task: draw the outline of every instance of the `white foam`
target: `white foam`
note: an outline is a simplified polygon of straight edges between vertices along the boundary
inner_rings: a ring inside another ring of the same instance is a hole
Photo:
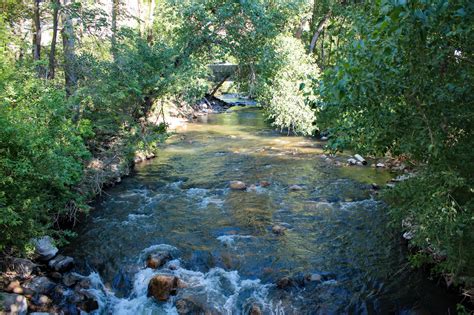
[[[232,246],[234,245],[236,240],[243,239],[250,239],[254,237],[250,235],[243,235],[235,234],[233,235],[224,235],[217,237],[217,241],[218,240],[223,244],[227,246]]]
[[[205,208],[212,204],[218,207],[222,207],[223,206],[225,201],[215,196],[210,196],[208,197],[204,197],[200,203],[199,206],[201,208]]]

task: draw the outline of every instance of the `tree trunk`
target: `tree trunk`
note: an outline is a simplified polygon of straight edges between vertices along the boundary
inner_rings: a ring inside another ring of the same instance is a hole
[[[228,80],[231,75],[228,75],[224,77],[209,94],[210,96],[214,96],[215,94],[224,83]]]
[[[61,32],[62,36],[62,40],[64,53],[64,68],[65,80],[66,92],[68,96],[72,95],[74,93],[77,83],[77,78],[75,66],[75,41],[73,23],[72,19],[70,15],[67,11],[63,11],[62,16],[63,28]],[[74,2],[74,0],[64,0],[64,5],[66,6]],[[79,112],[79,109],[76,110]]]
[[[296,30],[295,34],[295,38],[300,39],[302,38],[304,28],[307,21],[306,18],[303,18],[301,21],[301,22],[299,26]]]
[[[57,38],[58,28],[58,19],[60,4],[60,0],[54,0],[53,5],[54,5],[53,12],[53,32],[52,36],[50,52],[49,59],[49,65],[48,78],[50,79],[54,79],[55,75],[56,55],[55,57],[56,49]]]
[[[330,17],[330,13],[327,13],[324,18],[319,22],[318,27],[315,32],[312,38],[309,50],[310,55],[313,52],[318,39],[326,24]]]
[[[34,6],[33,23],[34,27],[33,38],[33,60],[38,62],[41,58],[41,35],[42,31],[41,29],[40,8],[40,4],[41,0],[34,0]],[[41,77],[43,73],[41,65],[37,67],[38,75]]]
[[[111,42],[111,50],[114,60],[116,59],[117,47],[116,32],[117,34],[117,19],[119,14],[120,0],[112,0],[112,18],[111,29],[112,33]]]

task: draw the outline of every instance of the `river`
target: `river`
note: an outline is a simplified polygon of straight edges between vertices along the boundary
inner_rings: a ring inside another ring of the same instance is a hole
[[[228,112],[201,117],[198,122],[184,126],[163,144],[157,158],[136,166],[133,176],[127,178],[119,185],[106,191],[97,201],[91,214],[77,229],[78,237],[66,248],[66,253],[75,257],[82,272],[89,272],[94,287],[89,291],[98,298],[101,314],[176,314],[175,301],[190,298],[217,314],[247,314],[254,304],[265,314],[444,314],[453,304],[452,298],[422,274],[411,270],[407,261],[405,248],[387,226],[387,208],[373,197],[370,183],[384,184],[391,176],[388,172],[369,167],[340,167],[323,157],[322,143],[310,138],[282,135],[266,124],[260,111],[254,108],[234,108]],[[167,302],[159,302],[147,297],[147,283],[155,274],[174,274],[187,285]],[[145,268],[144,261],[148,254],[166,249],[174,258],[158,270]],[[230,190],[229,181],[244,181],[250,187],[245,191]],[[274,285],[283,277],[291,277],[292,284],[282,289]],[[271,231],[274,224],[286,228],[284,235],[277,235]],[[298,185],[302,190],[291,190],[290,185]],[[268,181],[270,186],[259,185],[263,181]]]

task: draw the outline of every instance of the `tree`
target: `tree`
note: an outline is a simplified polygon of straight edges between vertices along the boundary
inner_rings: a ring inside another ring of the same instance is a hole
[[[62,21],[63,27],[61,33],[62,37],[64,60],[64,67],[65,85],[66,93],[69,97],[74,93],[77,83],[77,77],[75,63],[76,63],[75,48],[75,36],[74,31],[73,20],[71,14],[72,5],[74,4],[74,0],[64,0],[64,5],[65,7],[62,11]],[[76,105],[76,114],[78,118],[80,108]]]
[[[54,0],[52,1],[53,11],[53,32],[51,42],[49,57],[49,66],[48,77],[49,79],[53,79],[55,78],[56,56],[56,48],[59,19],[59,11],[61,4],[60,5],[60,0]]]

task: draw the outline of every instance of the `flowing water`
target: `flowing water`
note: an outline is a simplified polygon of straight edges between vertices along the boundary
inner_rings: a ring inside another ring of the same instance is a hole
[[[405,253],[397,237],[386,226],[386,207],[371,196],[370,183],[385,183],[391,177],[388,173],[368,167],[339,167],[322,157],[322,144],[314,139],[279,134],[266,124],[259,110],[251,108],[235,108],[230,112],[202,117],[199,122],[184,126],[163,145],[157,158],[137,166],[134,175],[108,191],[97,203],[89,218],[77,230],[78,236],[68,248],[67,253],[75,257],[82,272],[89,271],[94,287],[90,292],[99,298],[101,314],[176,314],[175,302],[188,297],[214,314],[247,314],[253,305],[258,305],[264,314],[405,314],[446,313],[452,302],[445,292],[408,267]],[[159,302],[147,297],[147,282],[156,274],[175,274],[188,285],[167,302]],[[170,252],[174,259],[158,270],[146,269],[144,261],[148,254],[165,250]],[[231,180],[244,181],[250,187],[245,191],[229,190]],[[291,277],[292,285],[280,289],[274,284],[284,276]],[[271,233],[274,224],[287,227],[284,236]],[[303,190],[293,191],[288,188],[298,184]],[[262,180],[272,184],[267,187],[259,186]]]

